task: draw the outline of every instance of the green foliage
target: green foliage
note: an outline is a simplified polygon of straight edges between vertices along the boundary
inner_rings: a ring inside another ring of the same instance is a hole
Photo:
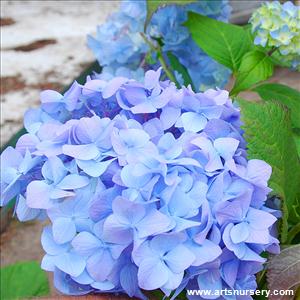
[[[186,68],[181,64],[176,56],[170,52],[167,52],[167,55],[171,66],[173,70],[175,70],[182,75],[184,81],[184,85],[187,86],[190,84],[193,90],[195,91],[195,87],[194,86],[191,78]]]
[[[281,102],[285,105],[291,110],[291,114],[292,126],[296,128],[300,128],[300,92],[285,85],[274,83],[267,83],[258,86],[254,89],[260,96],[264,100],[268,101],[271,100],[275,100]]]
[[[152,51],[149,51],[146,55],[145,60],[147,64],[152,65],[156,63],[157,63],[157,58],[154,57],[158,55]]]
[[[271,291],[276,290],[287,290],[295,288],[300,285],[300,276],[299,278],[300,270],[300,245],[294,245],[283,249],[279,255],[275,255],[271,257],[267,265],[268,272],[267,273],[267,277],[268,287]]]
[[[252,47],[250,36],[246,29],[242,27],[218,21],[202,15],[197,14],[193,12],[189,12],[188,19],[184,24],[189,30],[194,40],[207,54],[220,63],[234,71],[238,70],[241,60],[245,53],[249,51]]]
[[[300,135],[296,133],[293,134],[293,135],[297,150],[297,151],[300,158]]]
[[[243,100],[239,100],[244,125],[245,137],[248,143],[248,158],[251,159],[255,158],[264,160],[272,166],[272,175],[269,184],[272,189],[274,194],[278,195],[283,201],[282,205],[283,213],[282,223],[283,227],[281,232],[282,236],[282,242],[286,241],[287,229],[287,221],[288,215],[291,222],[297,223],[299,220],[296,214],[295,207],[299,201],[300,189],[300,166],[294,141],[291,130],[290,113],[282,104],[274,101],[269,101],[262,103],[256,103]]]
[[[147,0],[147,14],[145,23],[144,28],[145,32],[147,27],[150,22],[153,15],[157,10],[163,7],[170,5],[186,5],[197,1],[195,0]]]
[[[260,51],[254,50],[246,53],[242,59],[240,66],[238,70],[236,81],[234,86],[231,92],[232,95],[235,95],[241,91],[245,90],[257,83],[264,80],[268,79],[273,73],[273,63],[268,55]]]
[[[27,262],[21,262],[1,268],[1,278],[0,299],[5,300],[18,299],[22,299],[31,297],[44,296],[48,295],[50,291],[47,276],[45,272],[41,270],[40,265],[35,261],[29,261]]]

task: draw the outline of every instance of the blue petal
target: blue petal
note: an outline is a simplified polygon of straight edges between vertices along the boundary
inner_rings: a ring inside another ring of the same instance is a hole
[[[27,221],[32,220],[38,217],[41,211],[38,209],[33,209],[28,207],[26,203],[26,199],[21,195],[20,195],[17,202],[16,211],[17,216],[20,221]]]
[[[86,145],[65,145],[62,147],[63,151],[64,154],[69,156],[75,158],[82,160],[90,160],[96,158],[100,153],[96,145],[94,144],[88,144]]]
[[[137,276],[137,272],[138,268],[133,264],[129,265],[125,265],[127,266],[123,267],[120,273],[120,283],[125,292],[131,297],[132,297],[137,294],[139,289]]]
[[[62,244],[68,242],[72,240],[76,233],[76,228],[74,222],[71,218],[58,218],[54,220],[52,229],[54,241],[59,244]]]
[[[44,228],[41,238],[41,243],[43,248],[47,253],[48,254],[53,255],[57,255],[65,252],[69,247],[69,245],[67,244],[60,245],[54,242],[51,226],[48,226]]]
[[[96,252],[97,251],[101,251],[100,248],[101,248],[103,244],[101,243],[99,239],[92,234],[88,232],[81,232],[72,240],[72,245],[77,253],[83,256],[89,256]]]
[[[89,179],[85,176],[81,176],[77,174],[69,174],[71,175],[67,175],[56,187],[60,189],[67,190],[71,190],[81,188],[89,184]]]
[[[114,158],[115,159],[111,159],[104,161],[97,162],[92,160],[90,161],[80,160],[76,160],[77,163],[79,168],[80,168],[87,174],[93,177],[98,177],[102,175],[113,161],[116,159]]]
[[[244,241],[249,237],[250,231],[249,224],[246,222],[241,222],[241,223],[234,225],[230,232],[230,236],[234,244],[235,243],[240,243]]]
[[[148,236],[165,232],[169,231],[174,226],[171,221],[169,217],[156,210],[151,210],[151,211],[147,213],[145,217],[136,225],[136,228],[138,232],[138,235],[140,238],[144,238]]]
[[[109,276],[115,264],[115,261],[108,250],[103,250],[105,251],[97,252],[93,255],[87,260],[87,270],[94,280],[97,281],[101,282],[109,279]]]
[[[164,262],[162,261],[158,258],[154,258],[148,257],[143,260],[139,266],[138,275],[138,281],[139,285],[142,289],[149,290],[153,290],[157,289],[161,287],[167,282],[169,278],[169,274],[168,269]]]
[[[84,258],[76,254],[72,253],[65,253],[55,256],[54,261],[54,262],[57,268],[71,276],[77,277],[78,276],[84,271],[86,264]]]
[[[27,205],[31,208],[34,208],[47,209],[53,206],[53,204],[51,200],[50,199],[50,193],[52,192],[53,188],[47,184],[46,183],[45,181],[32,181],[27,187],[27,191],[26,196],[27,194],[26,201]]]
[[[185,131],[190,131],[196,133],[203,130],[207,122],[207,119],[203,116],[200,114],[193,112],[185,112],[187,113],[183,113],[180,118],[177,122],[175,126],[178,127],[183,127]]]
[[[201,245],[196,243],[191,243],[186,246],[189,247],[189,248],[194,254],[196,258],[192,264],[194,266],[198,266],[211,262],[220,256],[222,252],[220,247],[214,243],[209,240],[205,239],[203,243]]]
[[[175,273],[180,273],[185,271],[194,261],[196,257],[195,256],[188,248],[182,245],[179,245],[173,249],[164,256],[164,259],[171,271]]]

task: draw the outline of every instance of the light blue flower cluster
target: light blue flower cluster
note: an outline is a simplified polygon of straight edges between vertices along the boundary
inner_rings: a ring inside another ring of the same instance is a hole
[[[218,0],[216,1],[198,1],[190,5],[180,6],[173,5],[160,9],[153,17],[147,29],[147,36],[156,44],[156,39],[160,39],[163,43],[162,49],[165,59],[168,61],[167,53],[170,52],[178,58],[181,64],[185,66],[192,80],[197,91],[209,88],[222,87],[226,84],[230,74],[229,70],[217,63],[203,52],[195,43],[192,39],[187,29],[181,24],[187,20],[187,11],[193,11],[223,21],[227,21],[231,10],[227,0]],[[100,75],[99,79],[109,79],[115,76],[124,76],[130,78],[139,79],[143,78],[144,70],[148,69],[146,53],[150,50],[140,34],[144,30],[144,25],[146,17],[146,1],[126,1],[122,1],[120,10],[116,13],[110,16],[107,22],[97,28],[97,33],[96,37],[88,36],[88,45],[92,50],[103,69],[103,74]],[[179,74],[175,74],[180,83],[182,80]]]
[[[255,37],[254,43],[271,49],[273,48],[277,48],[281,55],[281,60],[295,68],[300,68],[300,46],[299,48],[300,40],[300,7],[293,4],[292,2],[288,1],[282,4],[277,1],[265,2],[259,9],[255,11],[250,20]]]
[[[44,229],[41,240],[46,253],[41,266],[46,270],[54,272],[54,284],[62,293],[76,295],[97,292],[122,292],[146,300],[143,290],[149,291],[159,289],[174,299],[185,289],[256,289],[255,274],[260,271],[265,260],[261,255],[262,251],[278,252],[278,241],[274,236],[274,226],[279,212],[267,207],[266,200],[270,189],[267,184],[272,169],[262,160],[246,160],[246,144],[242,134],[239,109],[232,104],[227,91],[210,89],[203,93],[196,93],[185,87],[179,89],[169,81],[160,81],[161,70],[146,72],[144,84],[120,76],[109,81],[90,79],[83,85],[76,83],[63,95],[53,91],[44,91],[41,95],[41,108],[27,111],[25,118],[25,126],[28,132],[20,138],[15,149],[9,146],[1,156],[1,174],[2,206],[16,196],[16,214],[21,221],[48,216],[52,223]]]

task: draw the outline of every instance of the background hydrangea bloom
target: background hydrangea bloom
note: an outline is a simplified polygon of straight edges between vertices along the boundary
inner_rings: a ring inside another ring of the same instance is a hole
[[[187,29],[182,25],[187,19],[187,11],[193,11],[223,21],[227,21],[231,10],[227,0],[220,0],[216,1],[198,1],[192,4],[183,6],[178,6],[174,5],[163,8],[154,14],[147,30],[147,36],[153,38],[160,39],[164,42],[162,48],[166,61],[168,51],[172,52],[187,69],[189,74],[193,81],[196,90],[204,90],[210,87],[224,86],[228,79],[230,73],[229,70],[222,66],[206,55],[195,43],[192,39]],[[92,50],[103,69],[103,73],[97,76],[103,79],[110,79],[115,76],[123,76],[140,80],[144,74],[144,69],[148,69],[146,54],[149,50],[148,46],[139,34],[144,31],[144,25],[146,17],[146,1],[122,1],[120,9],[117,13],[111,15],[105,24],[97,27],[97,32],[96,37],[88,36],[88,45]],[[179,76],[177,81],[181,81]]]
[[[263,47],[272,48],[278,48],[279,53],[281,54],[280,59],[294,68],[300,69],[300,52],[299,48],[300,38],[300,7],[293,4],[292,2],[288,1],[282,4],[277,1],[265,2],[259,9],[254,12],[250,20],[255,37],[254,43]]]
[[[271,171],[270,166],[261,160],[246,160],[246,146],[241,128],[239,109],[233,105],[226,91],[218,90],[209,90],[203,93],[196,93],[185,87],[179,89],[169,81],[159,81],[161,70],[147,72],[143,83],[122,77],[108,81],[89,78],[85,85],[75,83],[63,96],[53,91],[46,91],[41,94],[42,107],[25,114],[25,123],[28,133],[21,137],[15,149],[7,148],[1,157],[6,163],[1,171],[1,183],[5,188],[12,187],[11,192],[4,195],[4,204],[12,197],[17,196],[17,216],[24,220],[37,218],[46,213],[52,224],[43,230],[42,245],[46,253],[41,267],[54,273],[54,284],[63,294],[78,295],[94,292],[122,292],[146,300],[143,290],[161,289],[168,296],[174,291],[173,300],[184,288],[205,289],[256,289],[255,275],[261,268],[265,259],[260,255],[264,251],[278,252],[278,241],[274,235],[274,225],[279,213],[267,207],[266,202],[270,189],[267,184]],[[108,104],[114,109],[104,111]],[[71,92],[73,105],[69,105]]]

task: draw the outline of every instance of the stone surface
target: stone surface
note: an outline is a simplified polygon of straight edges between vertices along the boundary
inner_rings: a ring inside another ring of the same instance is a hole
[[[108,15],[119,7],[119,1],[1,1],[1,111],[1,144],[3,145],[22,125],[23,114],[27,108],[37,106],[39,102],[39,94],[42,89],[51,88],[60,90],[63,86],[67,85],[81,73],[83,69],[94,61],[93,53],[86,47],[86,35],[95,33],[97,24],[103,23]]]

